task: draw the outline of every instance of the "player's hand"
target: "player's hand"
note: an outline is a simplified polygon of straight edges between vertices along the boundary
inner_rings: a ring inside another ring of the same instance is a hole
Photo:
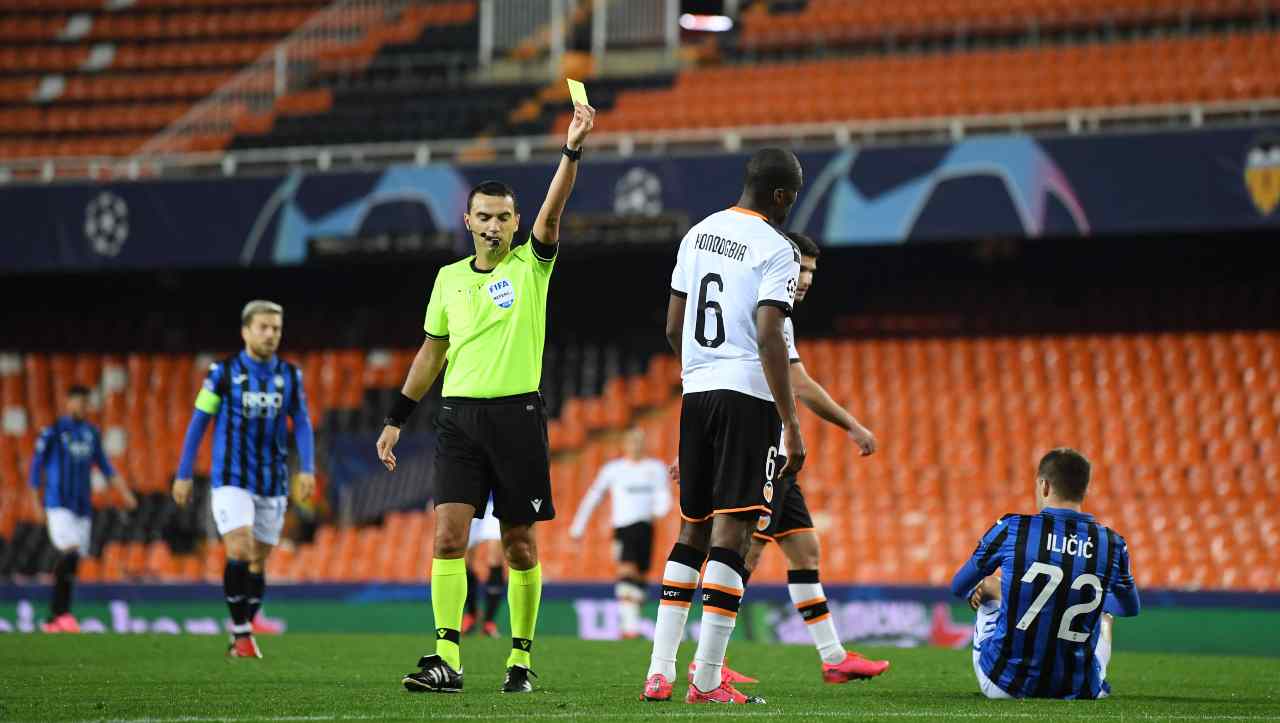
[[[399,439],[401,430],[397,427],[386,425],[383,430],[377,442],[377,451],[379,459],[389,471],[394,471],[396,467],[396,458],[394,454],[393,449]]]
[[[998,600],[1000,596],[999,591],[999,580],[994,576],[988,576],[979,582],[975,588],[969,599],[970,608],[976,611],[983,603],[993,600]]]
[[[133,491],[127,487],[121,488],[121,493],[123,500],[123,505],[126,510],[133,510],[137,508],[138,504],[137,498]]]
[[[567,133],[567,146],[572,150],[579,150],[593,127],[596,111],[591,105],[574,104],[574,115]]]
[[[313,473],[299,472],[295,476],[293,482],[293,489],[294,499],[298,502],[304,502],[310,499],[314,493],[316,485],[315,475]]]
[[[173,484],[172,495],[174,500],[179,506],[184,507],[189,503],[192,493],[192,479],[175,479]]]
[[[877,450],[877,441],[873,433],[860,424],[855,422],[853,427],[848,433],[851,440],[859,447],[861,456],[868,456],[874,454]]]
[[[671,480],[678,484],[680,481],[680,473],[678,461],[671,463],[668,467],[668,473]]]
[[[783,439],[786,452],[786,462],[775,478],[780,479],[796,475],[802,469],[806,456],[806,449],[801,434],[799,425],[783,427]]]

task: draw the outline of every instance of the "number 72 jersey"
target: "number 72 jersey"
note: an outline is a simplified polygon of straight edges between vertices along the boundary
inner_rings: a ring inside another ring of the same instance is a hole
[[[671,293],[686,299],[682,336],[682,377],[684,394],[716,390],[732,390],[772,402],[772,396],[764,376],[758,350],[756,315],[759,306],[772,305],[790,315],[799,274],[799,253],[794,244],[759,213],[736,207],[712,214],[689,230],[681,242],[671,282]]]
[[[984,577],[1000,569],[1002,598],[996,632],[981,645],[980,665],[988,679],[1014,697],[1095,698],[1109,689],[1094,659],[1104,611],[1123,616],[1137,614],[1139,604],[1125,540],[1108,527],[1097,523],[1091,515],[1064,509],[1047,508],[1037,515],[1006,515],[984,535],[975,552],[953,581],[953,592],[963,595]]]

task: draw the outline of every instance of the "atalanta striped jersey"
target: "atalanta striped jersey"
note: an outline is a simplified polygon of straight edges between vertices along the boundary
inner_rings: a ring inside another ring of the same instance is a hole
[[[989,679],[1013,697],[1095,698],[1110,690],[1093,658],[1101,630],[1100,619],[1103,611],[1122,616],[1137,615],[1140,604],[1124,538],[1086,513],[1048,507],[1036,515],[1006,514],[982,537],[973,555],[952,581],[952,592],[966,598],[982,578],[1001,569],[1002,600],[996,632],[982,644],[980,666]]]

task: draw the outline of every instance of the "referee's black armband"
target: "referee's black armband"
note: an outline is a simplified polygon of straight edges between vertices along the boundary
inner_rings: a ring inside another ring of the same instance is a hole
[[[384,424],[388,426],[401,427],[409,418],[420,403],[408,397],[401,392],[393,404],[392,408],[384,420]]]

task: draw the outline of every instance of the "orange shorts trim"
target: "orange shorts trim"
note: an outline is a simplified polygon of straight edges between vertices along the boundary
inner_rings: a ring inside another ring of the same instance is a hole
[[[683,601],[667,600],[665,599],[660,601],[660,606],[666,605],[667,606],[673,606],[685,608],[690,608],[692,603]]]
[[[764,542],[776,542],[774,538],[768,535],[762,534],[764,533],[754,532],[753,534],[753,538]]]
[[[830,613],[826,613],[813,619],[805,621],[807,625],[812,625],[827,619],[830,618]]]
[[[820,603],[825,602],[828,600],[824,597],[815,598],[795,603],[795,608],[801,608]]]
[[[725,586],[703,582],[702,586],[705,589],[715,590],[721,592],[741,598],[745,590],[732,588]]]
[[[661,583],[664,586],[672,587],[690,590],[694,590],[698,587],[696,582],[690,583],[681,582],[663,579]]]
[[[681,511],[680,515],[683,520],[687,522],[696,523],[704,522],[710,519],[714,516],[715,512],[712,513],[702,518],[698,518],[690,517],[686,515]]]
[[[815,532],[815,528],[798,528],[778,533],[773,537],[777,538],[781,538],[795,534],[805,532]]]
[[[731,618],[736,618],[737,614],[736,612],[715,607],[708,606],[704,606],[703,610],[704,614],[708,613],[712,613]]]
[[[754,505],[740,508],[720,509],[716,509],[713,511],[713,515],[720,514],[727,514],[757,510],[769,514],[773,514],[770,508],[764,505]]]

